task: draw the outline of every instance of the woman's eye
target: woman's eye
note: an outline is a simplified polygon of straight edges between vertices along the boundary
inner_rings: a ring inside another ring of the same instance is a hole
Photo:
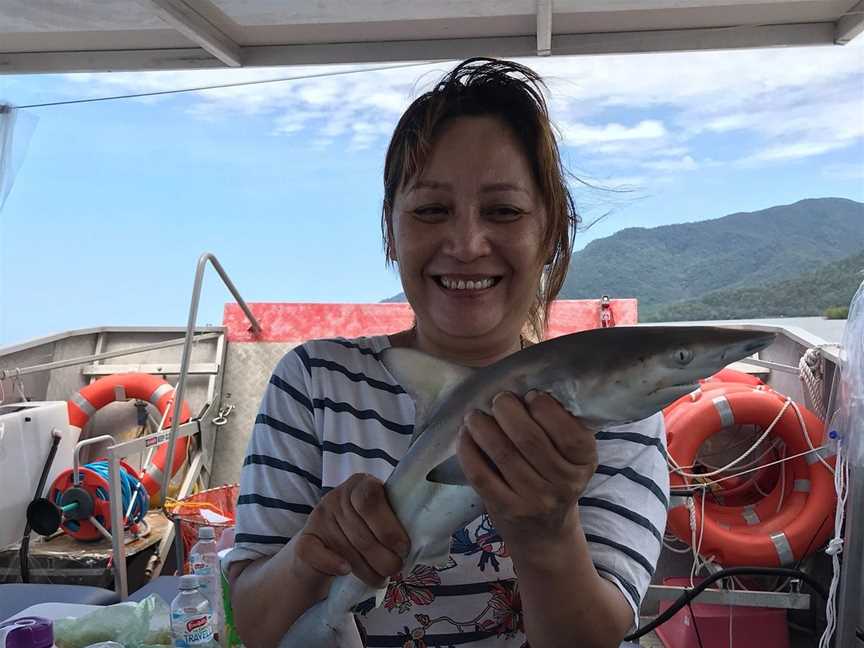
[[[446,208],[441,205],[426,205],[414,209],[412,212],[419,220],[427,222],[437,222],[443,219],[447,212]]]
[[[498,221],[506,222],[518,220],[524,212],[518,207],[502,205],[489,208],[486,213],[491,218]]]

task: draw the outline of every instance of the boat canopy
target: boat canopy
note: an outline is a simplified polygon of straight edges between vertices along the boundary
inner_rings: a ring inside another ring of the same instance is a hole
[[[515,57],[845,44],[864,31],[864,1],[850,0],[362,0],[317,0],[313,2],[286,2],[282,0],[6,0],[0,4],[0,74],[188,69],[456,59],[480,55]]]

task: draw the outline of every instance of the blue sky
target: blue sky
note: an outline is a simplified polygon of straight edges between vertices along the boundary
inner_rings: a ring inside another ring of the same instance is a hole
[[[388,137],[402,110],[449,66],[440,63],[429,66],[167,96],[20,111],[20,123],[32,134],[11,192],[0,213],[0,346],[67,329],[98,325],[184,325],[196,258],[203,250],[216,253],[247,300],[374,302],[400,291],[398,276],[384,267],[379,230],[382,167]],[[851,47],[539,59],[524,61],[548,77],[551,105],[569,168],[582,179],[627,192],[611,192],[574,185],[576,201],[586,220],[611,212],[604,221],[578,237],[577,246],[623,228],[699,220],[822,196],[843,196],[864,202],[864,46]],[[309,67],[253,70],[0,77],[0,100],[15,105],[321,72]],[[227,292],[212,273],[206,282],[200,322],[219,323]]]

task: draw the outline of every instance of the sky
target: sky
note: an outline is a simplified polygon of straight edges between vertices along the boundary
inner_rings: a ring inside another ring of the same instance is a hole
[[[411,100],[433,84],[452,62],[155,97],[17,110],[14,183],[0,211],[0,346],[76,328],[106,325],[185,325],[196,261],[203,251],[215,253],[247,301],[376,302],[401,291],[397,273],[385,267],[379,228],[384,154],[392,129]],[[864,202],[864,44],[850,46],[714,52],[564,57],[523,60],[547,78],[550,104],[578,208],[585,222],[606,217],[577,237],[576,248],[621,229],[702,220],[816,197],[841,196]],[[329,66],[210,71],[0,76],[0,102],[18,105],[351,70],[370,66]],[[206,277],[199,322],[219,324],[228,293],[211,270]]]

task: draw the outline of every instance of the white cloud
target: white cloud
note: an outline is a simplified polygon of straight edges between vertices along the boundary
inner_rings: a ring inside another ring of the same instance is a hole
[[[667,172],[682,171],[691,171],[699,168],[699,164],[688,154],[678,158],[671,158],[654,160],[642,163],[642,166],[654,170]]]
[[[617,123],[610,123],[600,126],[593,126],[582,123],[572,123],[559,120],[558,125],[565,144],[579,146],[636,140],[656,139],[665,137],[667,132],[663,124],[655,120],[644,120],[633,126],[627,126]]]
[[[702,137],[735,137],[737,149],[722,156],[749,165],[766,165],[841,149],[864,138],[864,48],[817,47],[762,50],[548,58],[523,61],[545,77],[550,89],[549,105],[565,145],[577,149],[580,159],[622,169],[624,175],[680,173],[704,166],[705,151],[698,151]],[[440,63],[423,66],[196,92],[187,111],[197,118],[216,120],[240,114],[270,117],[275,136],[303,136],[323,148],[338,139],[352,149],[383,146],[400,115],[412,98],[432,85],[453,64]],[[337,72],[368,66],[333,66],[233,70],[67,75],[66,91],[77,96],[103,94],[146,91]]]

